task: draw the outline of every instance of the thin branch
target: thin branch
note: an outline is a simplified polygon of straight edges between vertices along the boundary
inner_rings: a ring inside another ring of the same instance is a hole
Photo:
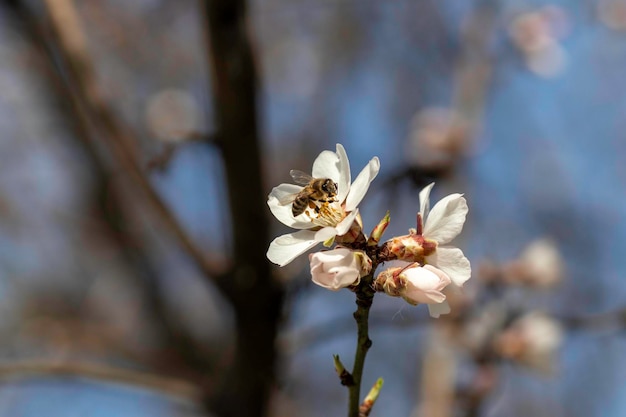
[[[117,194],[111,195],[108,188],[109,179],[112,175],[112,169],[98,150],[95,142],[88,139],[93,136],[87,112],[73,94],[72,87],[58,70],[54,71],[55,54],[49,38],[34,13],[19,1],[10,1],[10,5],[23,24],[25,33],[42,52],[48,59],[47,65],[40,66],[41,70],[48,73],[55,93],[75,132],[74,136],[85,153],[87,164],[93,172],[96,192],[94,205],[98,211],[98,218],[103,218],[110,236],[118,246],[125,261],[135,272],[129,276],[143,291],[148,311],[153,317],[152,323],[157,327],[160,334],[165,340],[167,356],[155,359],[151,357],[135,358],[161,371],[176,375],[189,375],[205,390],[210,389],[202,381],[206,374],[214,365],[180,324],[172,317],[163,298],[158,280],[154,281],[158,274],[153,268],[132,228],[127,226],[132,220],[128,219]],[[204,398],[209,395],[205,391]]]
[[[41,360],[27,360],[7,363],[0,363],[0,378],[4,379],[26,377],[33,374],[38,375],[66,376],[94,379],[109,382],[138,386],[160,391],[167,394],[182,397],[197,402],[201,396],[198,388],[182,380],[166,378],[143,372],[90,363],[49,361]]]
[[[364,364],[367,353],[372,344],[369,334],[369,311],[371,307],[374,293],[368,285],[358,289],[356,294],[357,311],[353,314],[357,324],[357,342],[354,363],[352,373],[354,384],[349,387],[349,406],[348,417],[359,417],[359,408],[361,404],[360,394]],[[372,278],[363,280],[371,283]]]
[[[321,343],[327,342],[331,339],[337,337],[343,337],[354,329],[354,320],[342,315],[337,316],[303,329],[296,329],[281,335],[278,340],[278,344],[284,354],[293,354],[303,349],[311,349]],[[369,327],[374,328],[378,327],[385,328],[414,328],[415,326],[428,325],[432,324],[432,319],[428,316],[423,315],[410,317],[402,320],[394,320],[398,314],[399,308],[380,311],[370,311],[369,318]]]
[[[72,98],[79,106],[84,106],[92,122],[100,127],[107,138],[103,141],[118,165],[139,190],[152,211],[177,239],[182,247],[196,263],[208,279],[222,275],[224,269],[212,264],[204,253],[199,249],[155,190],[139,163],[134,135],[129,128],[120,122],[102,93],[102,89],[99,84],[89,56],[86,38],[77,13],[71,0],[44,0],[49,13],[52,34],[56,39],[56,44],[63,68],[68,74],[65,80],[73,94]]]

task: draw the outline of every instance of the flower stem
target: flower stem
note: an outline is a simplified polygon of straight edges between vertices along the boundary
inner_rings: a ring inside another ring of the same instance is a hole
[[[348,417],[359,417],[360,393],[362,376],[365,359],[368,351],[373,342],[369,339],[368,324],[369,312],[375,292],[371,287],[374,270],[372,273],[363,279],[356,292],[356,299],[357,309],[354,314],[357,325],[358,332],[356,350],[352,374],[354,383],[349,388],[349,404]]]

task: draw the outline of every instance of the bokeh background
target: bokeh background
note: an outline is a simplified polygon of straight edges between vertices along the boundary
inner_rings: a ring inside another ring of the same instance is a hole
[[[261,307],[271,302],[278,311],[268,346],[274,347],[261,408],[240,412],[220,400],[235,364],[241,304],[219,277],[246,284],[233,226],[243,223],[229,204],[228,172],[246,168],[249,155],[261,160],[261,171],[248,176],[249,184],[260,184],[266,194],[279,182],[289,182],[289,169],[309,170],[317,154],[342,142],[350,159],[353,178],[373,155],[381,159],[381,171],[360,209],[367,231],[390,209],[389,238],[414,226],[420,187],[436,180],[435,199],[455,191],[465,193],[471,211],[463,233],[456,241],[473,263],[473,276],[462,294],[449,294],[454,314],[434,321],[425,310],[382,295],[374,299],[370,350],[363,379],[366,387],[382,376],[386,382],[372,416],[620,416],[626,412],[626,196],[626,0],[522,1],[468,0],[251,0],[232,7],[246,6],[246,15],[234,20],[225,6],[218,18],[238,28],[245,27],[257,74],[255,109],[259,119],[249,146],[239,146],[240,160],[224,154],[218,86],[231,82],[216,75],[215,66],[245,71],[247,63],[224,55],[212,40],[240,48],[238,29],[217,40],[207,22],[207,10],[221,1],[104,0],[88,1],[0,1],[0,415],[5,416],[326,416],[345,415],[347,391],[340,386],[332,365],[332,353],[351,363],[355,342],[354,295],[346,290],[335,293],[311,285],[306,257],[269,272],[280,297],[253,298]],[[256,209],[260,228],[248,227],[246,236],[263,247],[286,230],[269,214],[262,197],[252,192],[238,200]],[[91,65],[72,71],[72,53],[77,51]],[[169,213],[189,241],[183,242],[163,213]],[[123,137],[120,153],[110,145]]]

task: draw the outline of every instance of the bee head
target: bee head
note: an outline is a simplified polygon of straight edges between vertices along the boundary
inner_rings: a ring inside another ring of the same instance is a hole
[[[322,190],[327,193],[334,195],[337,193],[337,184],[330,179],[326,179],[326,180],[322,186]]]

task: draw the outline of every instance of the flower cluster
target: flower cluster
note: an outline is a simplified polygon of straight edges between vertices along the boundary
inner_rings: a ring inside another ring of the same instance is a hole
[[[417,228],[409,230],[409,235],[395,237],[379,246],[380,239],[389,223],[388,213],[373,230],[369,237],[364,234],[358,207],[380,167],[378,157],[372,158],[352,183],[348,158],[342,145],[338,144],[335,152],[323,151],[314,162],[309,183],[302,183],[302,172],[292,170],[292,178],[301,184],[281,184],[273,189],[268,198],[268,206],[278,221],[298,231],[277,237],[270,245],[267,255],[268,259],[280,266],[286,265],[302,254],[321,243],[332,250],[325,250],[309,255],[312,279],[318,285],[334,291],[344,288],[356,289],[363,285],[395,297],[401,297],[411,304],[428,303],[431,316],[437,317],[450,311],[443,289],[450,285],[460,286],[471,277],[470,262],[457,247],[445,246],[461,232],[468,210],[466,201],[461,194],[451,194],[440,201],[430,210],[429,196],[434,184],[430,184],[420,192],[420,209],[417,215]],[[387,268],[374,279],[373,274],[378,265],[394,260],[407,262],[406,266]]]

